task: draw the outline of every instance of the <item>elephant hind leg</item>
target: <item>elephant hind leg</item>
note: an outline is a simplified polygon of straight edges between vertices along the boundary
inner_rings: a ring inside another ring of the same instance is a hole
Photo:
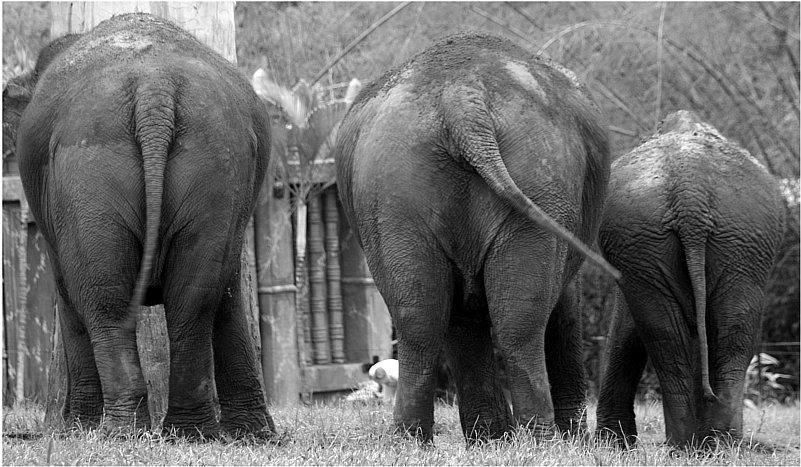
[[[147,389],[139,358],[135,326],[131,326],[131,316],[129,306],[138,261],[136,249],[119,247],[136,244],[133,236],[122,224],[99,225],[84,221],[84,231],[64,239],[58,249],[59,287],[63,307],[61,320],[70,384],[70,412],[73,417],[95,419],[97,410],[98,378],[101,386],[104,417],[103,428],[109,430],[150,429]]]
[[[270,437],[276,433],[276,428],[267,408],[262,383],[261,368],[255,348],[253,334],[247,315],[250,311],[247,301],[250,297],[243,297],[238,276],[230,278],[228,290],[223,296],[216,314],[213,334],[214,366],[217,394],[220,406],[220,422],[222,430],[235,438],[252,433],[258,437]]]
[[[504,358],[509,376],[514,418],[518,424],[528,427],[537,436],[550,437],[556,429],[554,412],[545,360],[545,331],[549,316],[556,302],[560,272],[563,268],[559,266],[558,257],[564,258],[566,247],[559,253],[556,248],[556,240],[548,234],[530,228],[526,230],[504,233],[502,237],[512,239],[492,248],[485,261],[484,280],[489,311]]]
[[[500,439],[514,426],[510,409],[501,385],[495,361],[490,330],[489,326],[473,325],[457,326],[452,324],[448,329],[446,340],[446,353],[451,365],[456,384],[461,426],[464,434],[469,443],[480,439]]]
[[[578,275],[566,288],[560,297],[549,319],[545,336],[545,347],[546,363],[554,408],[555,421],[560,431],[566,435],[583,436],[587,433],[586,414],[586,381],[583,362],[583,340],[581,322],[581,311],[579,305]]]
[[[67,384],[65,402],[62,415],[64,420],[68,425],[77,424],[89,428],[98,426],[103,412],[103,396],[101,383],[88,330],[69,302],[59,294],[58,300],[59,312],[59,325],[66,358],[67,374]]]
[[[744,385],[747,369],[757,345],[757,338],[759,334],[764,284],[755,282],[743,274],[730,273],[726,278],[726,283],[722,281],[709,297],[710,343],[711,382],[715,393],[718,397],[716,401],[705,404],[702,419],[704,423],[703,432],[711,435],[740,439],[743,435],[743,413]],[[755,258],[750,264],[760,260]]]
[[[433,440],[434,402],[438,365],[453,299],[453,275],[452,264],[446,259],[444,253],[429,240],[414,233],[404,232],[405,236],[401,236],[395,231],[382,236],[387,244],[393,243],[392,251],[375,251],[376,242],[364,240],[369,268],[373,272],[377,286],[388,307],[396,331],[399,368],[399,375],[394,410],[394,420],[397,431],[413,436],[427,442]]]
[[[130,318],[113,319],[103,316],[108,307],[128,311],[131,287],[123,286],[104,290],[91,288],[87,291],[98,299],[98,304],[86,308],[92,322],[90,328],[95,361],[102,385],[104,408],[104,429],[110,432],[120,429],[125,432],[131,429],[150,429],[150,421],[147,388],[139,357],[135,326],[130,326]],[[71,394],[71,399],[75,400],[75,394]]]
[[[631,278],[625,285],[624,293],[639,336],[645,347],[658,376],[661,389],[667,442],[673,446],[684,446],[698,442],[699,414],[703,399],[700,389],[700,377],[696,380],[694,375],[700,375],[698,368],[698,336],[693,336],[683,311],[683,301],[685,297],[664,293],[668,288],[660,278],[645,278],[638,280]],[[629,293],[633,289],[637,293]]]
[[[221,261],[210,256],[208,245],[197,242],[190,248],[174,248],[168,254],[162,275],[166,324],[170,343],[170,365],[168,406],[163,423],[163,431],[167,434],[175,434],[192,438],[216,438],[220,435],[215,402],[215,383],[213,374],[212,327],[215,315],[223,293],[219,282]]]
[[[637,434],[634,409],[636,390],[647,361],[646,348],[637,334],[634,324],[623,295],[618,290],[616,310],[612,321],[606,353],[606,366],[598,403],[596,437],[616,442],[621,448],[632,447],[636,444]]]

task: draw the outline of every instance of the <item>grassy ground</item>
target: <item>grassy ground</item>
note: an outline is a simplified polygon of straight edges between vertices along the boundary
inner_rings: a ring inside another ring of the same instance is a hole
[[[436,406],[435,447],[424,446],[392,434],[392,416],[389,408],[378,405],[357,406],[339,403],[315,406],[274,407],[271,411],[282,434],[281,444],[213,443],[171,442],[150,434],[119,439],[103,438],[94,432],[77,430],[69,435],[42,434],[43,411],[34,405],[3,410],[3,465],[308,465],[649,465],[799,465],[799,406],[769,406],[745,411],[746,440],[739,444],[702,455],[673,453],[663,445],[664,431],[661,406],[655,403],[640,405],[636,409],[641,437],[640,448],[635,452],[623,453],[605,446],[557,440],[539,442],[520,432],[510,442],[494,442],[467,449],[459,426],[457,408],[444,405]],[[594,405],[588,411],[589,426],[594,427]],[[754,440],[774,448],[751,448]]]

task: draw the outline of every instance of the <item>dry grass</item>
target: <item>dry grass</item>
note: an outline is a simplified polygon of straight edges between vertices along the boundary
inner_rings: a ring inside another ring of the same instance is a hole
[[[29,405],[4,410],[3,465],[274,465],[596,465],[799,465],[799,405],[763,407],[757,410],[747,409],[745,417],[747,436],[743,442],[702,455],[672,452],[663,445],[664,430],[660,405],[652,403],[637,406],[637,414],[641,435],[641,447],[634,452],[622,452],[608,447],[563,440],[537,441],[520,431],[507,442],[493,442],[466,449],[459,426],[457,408],[444,405],[436,406],[436,434],[434,447],[420,445],[414,441],[394,435],[392,431],[392,416],[388,408],[378,405],[354,405],[336,403],[326,405],[273,407],[272,412],[282,434],[280,444],[264,444],[170,441],[152,434],[114,439],[100,436],[94,431],[77,430],[65,435],[43,433],[41,408]],[[594,406],[588,412],[590,427],[594,425]],[[756,439],[772,448],[751,447]]]

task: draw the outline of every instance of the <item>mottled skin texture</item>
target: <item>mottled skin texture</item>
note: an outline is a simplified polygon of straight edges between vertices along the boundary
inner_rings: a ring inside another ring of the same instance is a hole
[[[164,303],[170,344],[169,404],[163,428],[190,435],[269,433],[274,427],[264,401],[256,356],[240,294],[240,255],[244,228],[252,211],[269,157],[270,137],[266,113],[246,79],[227,61],[172,24],[149,15],[127,14],[105,21],[59,53],[42,55],[51,62],[32,80],[36,88],[19,124],[17,147],[22,181],[31,209],[47,241],[57,286],[69,382],[65,417],[96,425],[104,412],[108,427],[148,427],[147,394],[138,356],[134,323],[136,304]],[[212,377],[216,383],[222,420],[215,420]]]
[[[585,244],[595,238],[608,177],[610,160],[606,135],[597,121],[599,113],[586,91],[567,70],[535,57],[504,39],[478,34],[463,34],[447,38],[370,84],[360,94],[341,126],[336,151],[338,186],[347,217],[356,232],[377,285],[388,306],[397,332],[400,375],[394,417],[398,427],[428,440],[433,436],[433,405],[437,357],[444,344],[456,381],[462,430],[468,439],[500,437],[518,423],[539,431],[583,428],[584,382],[577,273],[583,257],[528,218],[503,197],[517,190]],[[492,352],[490,325],[494,327],[510,373],[513,410],[511,414],[499,384]],[[485,179],[507,171],[516,186],[490,187]]]
[[[667,117],[657,136],[614,162],[599,242],[606,258],[624,274],[610,336],[608,362],[597,411],[599,436],[612,434],[622,443],[634,444],[637,433],[633,409],[635,391],[649,354],[660,380],[668,443],[678,447],[703,444],[705,438],[719,434],[742,437],[743,380],[759,333],[764,286],[783,232],[784,210],[777,183],[750,155],[689,112],[680,111]],[[713,394],[705,394],[701,354],[708,352],[709,382]],[[706,346],[699,337],[699,323],[706,323]]]

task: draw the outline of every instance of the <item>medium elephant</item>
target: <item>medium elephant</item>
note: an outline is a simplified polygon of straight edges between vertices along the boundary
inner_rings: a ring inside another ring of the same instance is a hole
[[[585,246],[596,238],[611,163],[608,140],[597,109],[588,92],[571,71],[530,53],[504,39],[482,34],[459,34],[444,39],[372,82],[360,93],[341,126],[335,152],[339,192],[346,216],[366,254],[368,266],[391,314],[396,331],[400,372],[394,415],[398,429],[432,440],[434,390],[438,355],[444,344],[456,384],[462,428],[467,439],[501,437],[517,423],[547,432],[585,427],[584,409],[585,397],[577,272],[585,256],[612,270],[600,257]],[[513,416],[503,395],[493,357],[491,326],[495,329],[510,374]]]
[[[598,434],[613,437],[623,445],[634,445],[637,433],[633,406],[636,388],[648,355],[652,360],[660,382],[668,444],[678,447],[697,446],[721,433],[741,438],[744,377],[759,334],[764,286],[783,232],[784,208],[778,184],[750,154],[725,138],[690,111],[679,111],[665,118],[656,136],[613,163],[608,197],[599,234],[599,244],[606,258],[623,273],[618,302],[609,337],[607,365],[597,408]]]
[[[23,106],[17,134],[17,152],[25,195],[49,248],[59,300],[60,320],[69,380],[65,419],[95,426],[104,414],[106,428],[149,427],[147,389],[138,357],[135,327],[138,306],[164,303],[170,347],[169,405],[162,427],[190,436],[252,433],[266,436],[275,430],[266,406],[256,354],[242,302],[239,273],[244,229],[252,212],[269,158],[270,137],[267,113],[247,81],[232,64],[171,23],[148,14],[124,14],[104,21],[89,33],[51,44],[41,55],[35,74],[17,81],[11,96],[4,94],[4,104]],[[221,413],[218,422],[214,402],[215,382]]]

